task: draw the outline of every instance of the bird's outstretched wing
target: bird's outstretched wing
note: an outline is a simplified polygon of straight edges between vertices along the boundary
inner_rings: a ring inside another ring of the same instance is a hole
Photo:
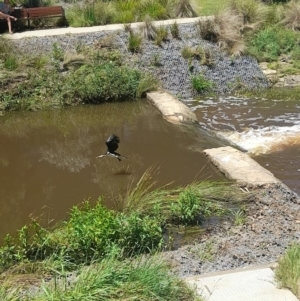
[[[118,148],[118,144],[120,141],[119,137],[113,134],[111,135],[110,135],[106,142],[107,148],[108,148],[108,152],[112,153],[116,151]]]

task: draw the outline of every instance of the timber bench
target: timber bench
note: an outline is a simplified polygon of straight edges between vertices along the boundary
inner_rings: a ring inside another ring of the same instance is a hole
[[[49,7],[39,7],[31,8],[15,9],[13,13],[14,16],[19,20],[27,20],[28,22],[28,28],[30,28],[30,21],[33,20],[40,20],[46,18],[63,18],[63,21],[65,25],[66,23],[65,13],[62,6],[51,6]]]

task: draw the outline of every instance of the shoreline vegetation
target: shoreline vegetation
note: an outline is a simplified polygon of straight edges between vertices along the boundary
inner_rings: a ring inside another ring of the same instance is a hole
[[[73,207],[68,219],[59,223],[52,229],[43,228],[36,219],[19,230],[15,236],[7,235],[0,250],[0,299],[4,301],[25,300],[150,300],[201,300],[183,281],[170,272],[172,268],[162,261],[158,253],[172,247],[172,236],[167,231],[169,225],[184,226],[198,224],[213,216],[230,220],[232,225],[242,226],[247,218],[246,208],[253,195],[233,184],[223,183],[196,183],[170,191],[165,188],[152,191],[151,174],[149,169],[137,185],[122,202],[122,210],[118,212],[109,210],[101,205],[101,198],[97,203],[87,199],[81,206]],[[201,10],[194,8],[188,0],[118,1],[97,1],[83,6],[81,2],[71,4],[65,2],[67,16],[70,26],[89,26],[121,22],[129,33],[128,48],[133,53],[140,51],[143,39],[149,39],[158,45],[166,39],[166,31],[162,28],[153,28],[151,21],[171,17],[192,17],[200,14],[215,15],[214,20],[201,24],[200,38],[214,44],[233,57],[243,55],[254,56],[259,62],[266,61],[275,71],[281,68],[279,60],[288,60],[289,68],[280,71],[284,74],[299,74],[300,4],[297,0],[269,2],[232,0],[223,6],[223,1],[214,1],[216,6],[210,7],[212,1],[200,1]],[[106,101],[121,101],[143,97],[147,91],[159,89],[160,84],[154,77],[132,67],[117,49],[109,47],[83,47],[72,55],[65,53],[55,44],[50,55],[36,56],[21,55],[14,50],[9,42],[1,38],[0,49],[1,75],[0,88],[0,113],[11,110],[36,110],[88,103],[100,103]],[[277,280],[300,297],[300,250],[300,244],[292,245],[280,261],[276,273]],[[299,89],[285,90],[269,89],[249,92],[239,85],[233,93],[251,96],[278,97],[288,100],[298,100]],[[183,55],[189,64],[193,59],[201,60],[203,64],[211,64],[210,55],[201,49],[187,49]],[[209,93],[213,85],[202,75],[191,77],[192,86],[198,94]],[[136,12],[144,23],[143,35],[130,30],[130,23],[135,21]],[[181,37],[175,22],[170,31],[174,39]],[[228,209],[227,203],[235,204],[234,209]]]
[[[82,45],[77,47],[76,53],[69,53],[61,49],[58,44],[54,44],[51,53],[43,55],[23,54],[14,47],[11,41],[1,38],[0,51],[0,60],[2,67],[0,74],[1,79],[0,110],[3,115],[5,111],[14,110],[35,110],[55,108],[86,103],[100,103],[106,101],[119,101],[144,97],[146,92],[159,89],[161,85],[155,76],[137,69],[113,44],[113,37],[108,36],[105,41],[101,40],[98,44],[90,47]],[[293,0],[286,3],[270,4],[252,0],[243,1],[237,0],[230,0],[220,11],[215,6],[215,18],[198,22],[198,34],[199,38],[218,47],[221,52],[225,52],[232,58],[233,64],[235,57],[249,55],[256,58],[260,62],[268,62],[268,68],[279,71],[282,76],[300,73],[299,60],[300,56],[298,44],[300,37],[297,14],[300,10],[299,1]],[[94,2],[93,7],[83,6],[91,13],[75,13],[85,18],[96,15],[97,5],[104,6],[125,5],[118,9],[120,15],[128,15],[144,2],[143,11],[148,15],[143,16],[143,25],[139,31],[132,31],[129,24],[136,19],[123,21],[125,30],[128,34],[127,48],[133,55],[143,51],[142,47],[144,39],[158,46],[168,42],[169,36],[173,39],[181,39],[179,28],[176,22],[168,29],[161,26],[155,27],[151,21],[173,17],[172,12],[178,12],[173,16],[188,17],[198,15],[189,0],[115,1]],[[232,94],[245,95],[255,97],[260,95],[271,98],[278,95],[287,100],[297,100],[299,88],[285,89],[249,89],[237,79],[230,89]],[[182,52],[182,56],[191,69],[195,60],[209,68],[214,66],[214,57],[209,50],[202,47],[186,47]],[[203,74],[196,74],[190,73],[190,82],[196,98],[204,94],[213,93],[215,84]],[[159,57],[153,57],[152,68],[160,68]],[[66,12],[80,6],[79,2],[67,7]],[[160,12],[162,7],[171,11],[166,14],[154,16]],[[280,79],[273,77],[272,84]],[[101,13],[105,15],[105,10],[101,9]]]
[[[103,207],[101,198],[95,202],[87,200],[80,205],[73,207],[67,219],[50,229],[42,227],[36,219],[19,230],[15,236],[7,235],[4,240],[4,244],[0,249],[0,294],[1,300],[17,300],[21,293],[23,300],[58,300],[77,297],[89,291],[87,286],[91,284],[93,298],[114,300],[119,291],[123,296],[119,300],[139,297],[144,300],[152,300],[153,294],[157,296],[157,300],[200,300],[198,296],[170,271],[170,266],[161,259],[160,252],[172,248],[172,237],[169,231],[170,227],[185,227],[193,225],[200,225],[208,218],[216,215],[220,218],[229,219],[238,224],[241,222],[240,206],[251,198],[251,193],[246,193],[233,183],[217,182],[201,182],[170,190],[165,188],[153,190],[153,170],[149,169],[120,202],[120,212]],[[228,201],[235,204],[235,209],[228,209]],[[88,285],[86,279],[92,279],[95,274],[99,275]],[[94,300],[90,295],[79,300]],[[19,275],[28,276],[28,283]],[[43,290],[37,289],[42,284]]]

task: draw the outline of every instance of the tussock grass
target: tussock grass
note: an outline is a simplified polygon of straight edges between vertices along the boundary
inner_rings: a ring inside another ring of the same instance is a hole
[[[296,0],[292,0],[286,4],[286,7],[284,11],[284,18],[281,22],[283,25],[295,31],[296,30],[300,30],[300,2]]]
[[[205,218],[212,215],[217,215],[225,213],[221,204],[229,201],[239,203],[248,199],[251,195],[241,191],[238,187],[222,182],[217,182],[203,181],[199,183],[196,182],[186,186],[171,189],[167,187],[172,184],[171,183],[162,188],[156,189],[155,175],[159,171],[151,166],[143,175],[138,183],[133,188],[129,187],[127,195],[119,201],[124,212],[129,212],[135,210],[143,214],[155,215],[163,224],[170,222],[189,224],[200,223]]]
[[[63,276],[61,279],[55,278],[49,283],[42,286],[42,290],[33,295],[27,295],[24,300],[39,301],[79,300],[82,301],[105,300],[138,300],[151,301],[155,300],[166,301],[182,301],[186,300],[197,301],[201,301],[195,292],[186,285],[183,281],[169,273],[169,267],[156,256],[132,260],[120,261],[113,257],[105,259],[101,262],[79,269],[77,278],[72,283],[68,284],[68,280]],[[0,297],[2,301],[12,301],[19,300],[19,294],[18,289],[10,289],[6,287],[0,288]]]
[[[300,244],[296,243],[290,247],[279,261],[275,271],[275,277],[278,282],[284,287],[291,289],[296,296],[300,297]]]
[[[148,15],[147,15],[144,20],[144,23],[140,26],[140,30],[142,34],[143,37],[148,40],[155,40],[155,39],[157,35],[157,30],[155,26],[152,21],[151,17]]]
[[[242,44],[243,40],[241,33],[243,26],[243,21],[242,16],[235,13],[231,9],[226,9],[216,15],[213,19],[205,20],[199,20],[198,25],[200,36],[204,39],[212,42],[217,44],[220,48],[226,50],[232,54],[240,54],[231,52],[236,49],[235,44]]]
[[[142,44],[142,38],[140,34],[132,31],[129,32],[128,44],[128,48],[131,52],[136,53],[136,52],[140,52]]]

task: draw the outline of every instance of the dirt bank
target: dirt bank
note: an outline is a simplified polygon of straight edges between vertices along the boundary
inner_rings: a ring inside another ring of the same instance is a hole
[[[270,263],[277,261],[280,256],[291,243],[300,239],[300,201],[299,197],[286,186],[281,184],[268,184],[264,186],[250,186],[241,188],[247,190],[252,194],[250,200],[245,206],[245,222],[241,225],[235,226],[232,219],[227,218],[216,225],[208,225],[204,234],[199,235],[192,245],[183,246],[176,250],[172,251],[164,252],[163,256],[171,263],[173,272],[182,277],[254,265]]]

